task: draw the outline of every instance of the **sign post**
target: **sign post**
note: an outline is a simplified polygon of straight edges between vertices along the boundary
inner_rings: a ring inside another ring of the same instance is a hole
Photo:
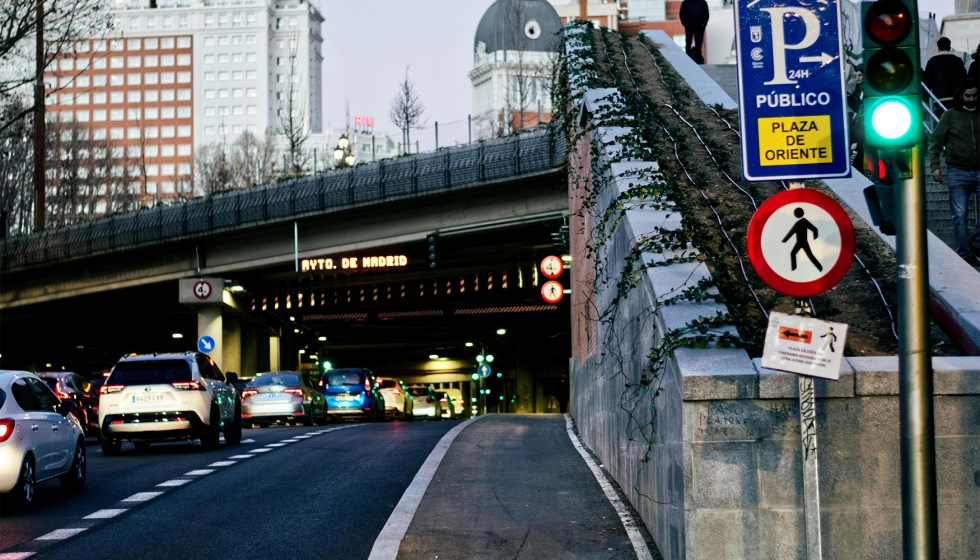
[[[795,315],[770,312],[762,363],[764,367],[798,374],[804,493],[804,514],[807,539],[807,559],[814,560],[822,559],[816,425],[816,413],[813,377],[838,379],[848,325],[816,320],[807,297],[828,291],[843,278],[850,266],[854,250],[854,233],[852,224],[843,209],[830,197],[814,190],[795,188],[775,194],[765,201],[754,214],[748,229],[748,253],[754,269],[766,283],[778,291],[795,297]]]
[[[750,181],[842,177],[850,177],[851,170],[840,11],[839,0],[736,0],[735,4],[740,120],[742,143],[743,176]]]

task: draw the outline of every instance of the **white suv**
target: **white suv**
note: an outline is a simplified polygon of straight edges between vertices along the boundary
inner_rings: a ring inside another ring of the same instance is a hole
[[[122,441],[131,441],[139,448],[146,448],[152,441],[194,439],[199,437],[204,447],[210,449],[218,446],[220,433],[224,432],[226,444],[239,444],[242,434],[241,399],[233,383],[238,376],[230,372],[227,380],[211,358],[202,353],[187,352],[178,354],[132,355],[124,357],[116,364],[100,391],[99,410],[100,439],[104,455],[119,454]]]

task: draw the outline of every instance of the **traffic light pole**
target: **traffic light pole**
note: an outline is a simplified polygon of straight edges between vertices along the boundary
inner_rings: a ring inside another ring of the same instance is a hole
[[[939,558],[933,393],[933,377],[930,352],[928,307],[929,295],[927,242],[925,208],[924,154],[921,142],[911,148],[911,178],[895,182],[896,205],[898,316],[899,342],[902,512],[903,526],[903,557],[907,560],[933,560]]]

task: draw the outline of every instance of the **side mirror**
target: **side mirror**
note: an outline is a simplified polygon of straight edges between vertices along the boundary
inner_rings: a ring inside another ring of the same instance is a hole
[[[66,400],[61,402],[59,406],[59,411],[64,417],[71,413],[78,409],[76,403],[70,400]]]
[[[227,383],[231,384],[239,381],[239,377],[237,373],[235,372],[226,372],[226,375],[225,373]]]

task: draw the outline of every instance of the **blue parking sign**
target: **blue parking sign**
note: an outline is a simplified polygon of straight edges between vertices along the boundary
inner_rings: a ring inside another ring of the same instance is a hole
[[[739,101],[743,173],[745,180],[754,181],[849,177],[851,173],[840,7],[838,0],[735,0]]]

